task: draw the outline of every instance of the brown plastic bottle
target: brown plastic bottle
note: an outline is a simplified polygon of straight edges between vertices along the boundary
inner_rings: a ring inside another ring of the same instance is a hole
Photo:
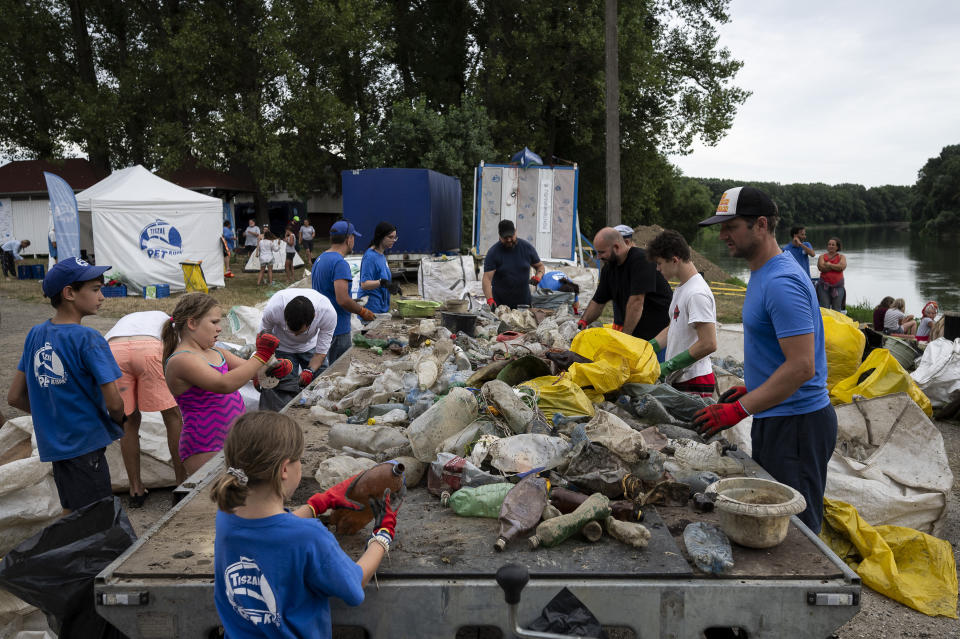
[[[572,512],[589,497],[589,495],[572,491],[559,487],[554,487],[550,493],[550,503],[565,515]],[[629,500],[610,501],[610,507],[614,518],[622,521],[637,522],[643,520],[642,510],[639,505]]]
[[[508,492],[502,504],[499,517],[500,527],[499,535],[495,543],[495,550],[503,551],[508,542],[519,535],[532,529],[538,524],[547,502],[548,483],[545,479],[534,475],[530,475],[524,478]]]
[[[404,465],[386,462],[377,465],[361,473],[347,493],[347,497],[365,506],[360,512],[348,509],[335,509],[330,519],[335,526],[337,534],[351,535],[357,532],[374,519],[374,514],[368,503],[371,498],[382,499],[385,490],[389,488],[392,496],[400,493],[403,486]]]

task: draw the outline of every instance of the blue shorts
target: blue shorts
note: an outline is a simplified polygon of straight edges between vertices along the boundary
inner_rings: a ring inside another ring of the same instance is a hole
[[[752,444],[752,458],[758,463],[775,479],[794,488],[803,495],[807,503],[807,509],[798,516],[816,535],[820,533],[823,515],[823,501],[828,463],[836,444],[837,428],[837,418],[832,404],[808,414],[754,418],[751,434]]]
[[[104,448],[70,459],[52,462],[54,480],[57,487],[62,507],[73,511],[103,498],[112,496],[111,481]]]

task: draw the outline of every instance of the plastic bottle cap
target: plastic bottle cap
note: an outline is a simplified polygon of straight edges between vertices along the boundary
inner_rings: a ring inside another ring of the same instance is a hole
[[[367,419],[367,425],[375,425],[376,421],[375,418],[371,418],[373,417]]]
[[[505,539],[501,537],[497,537],[499,538],[495,541],[494,548],[499,551],[503,551],[507,543]]]
[[[428,339],[426,341],[425,339],[424,345],[427,346],[431,345],[431,341],[432,340]]]

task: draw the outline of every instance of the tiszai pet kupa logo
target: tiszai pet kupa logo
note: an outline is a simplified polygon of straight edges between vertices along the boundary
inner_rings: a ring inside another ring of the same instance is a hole
[[[164,259],[169,257],[182,255],[182,240],[180,232],[171,224],[163,220],[158,219],[143,228],[140,234],[140,248],[150,259]]]
[[[66,383],[67,379],[65,369],[61,360],[48,341],[43,346],[34,353],[33,362],[33,366],[35,377],[40,386],[44,388],[53,385],[60,385]]]

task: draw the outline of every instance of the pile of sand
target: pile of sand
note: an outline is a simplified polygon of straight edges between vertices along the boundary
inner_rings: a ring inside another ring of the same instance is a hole
[[[731,277],[729,274],[698,252],[691,248],[691,260],[704,277],[709,282],[724,282]],[[650,226],[639,226],[634,229],[633,241],[638,247],[643,248],[655,237],[665,229],[657,225]]]

